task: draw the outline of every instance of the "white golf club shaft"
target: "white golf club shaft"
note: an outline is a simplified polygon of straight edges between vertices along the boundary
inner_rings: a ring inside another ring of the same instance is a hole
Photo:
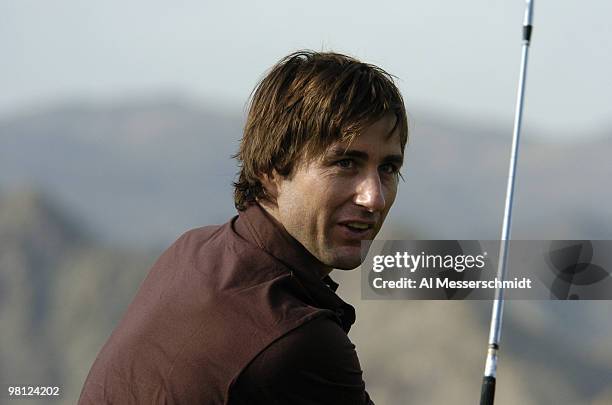
[[[500,245],[497,278],[501,281],[506,279],[508,243],[510,236],[516,170],[523,110],[528,56],[532,28],[533,12],[533,0],[527,0],[523,28],[523,38],[521,64],[517,97],[514,120],[513,137],[506,194],[505,206]],[[493,405],[496,381],[497,362],[504,304],[504,290],[502,286],[496,290],[493,305],[487,354],[480,405]]]

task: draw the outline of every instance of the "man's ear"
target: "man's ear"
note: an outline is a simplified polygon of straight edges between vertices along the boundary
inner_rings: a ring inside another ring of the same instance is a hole
[[[265,195],[271,202],[275,203],[279,193],[281,175],[274,169],[273,169],[271,173],[266,173],[259,176],[261,184],[264,189]]]

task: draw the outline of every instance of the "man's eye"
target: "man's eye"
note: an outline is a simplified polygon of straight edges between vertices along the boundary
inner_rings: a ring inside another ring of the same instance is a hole
[[[342,168],[349,169],[347,168],[351,168],[355,165],[354,164],[353,160],[349,159],[344,159],[337,161],[335,164]]]
[[[397,174],[399,171],[398,167],[392,164],[386,164],[381,166],[382,171],[387,174]]]

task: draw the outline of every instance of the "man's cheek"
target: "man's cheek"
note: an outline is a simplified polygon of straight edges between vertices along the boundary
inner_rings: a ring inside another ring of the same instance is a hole
[[[385,211],[386,209],[385,215],[394,203],[397,195],[397,186],[394,186],[392,189],[388,190],[386,198],[385,197],[386,204]]]

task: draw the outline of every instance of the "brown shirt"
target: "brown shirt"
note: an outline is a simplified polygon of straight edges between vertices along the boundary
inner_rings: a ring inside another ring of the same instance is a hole
[[[362,374],[355,349],[347,334],[355,319],[354,309],[335,294],[336,285],[329,277],[319,278],[322,265],[259,206],[255,204],[224,225],[199,228],[182,235],[156,262],[121,321],[97,357],[84,384],[79,404],[283,404],[371,404],[362,379]]]

